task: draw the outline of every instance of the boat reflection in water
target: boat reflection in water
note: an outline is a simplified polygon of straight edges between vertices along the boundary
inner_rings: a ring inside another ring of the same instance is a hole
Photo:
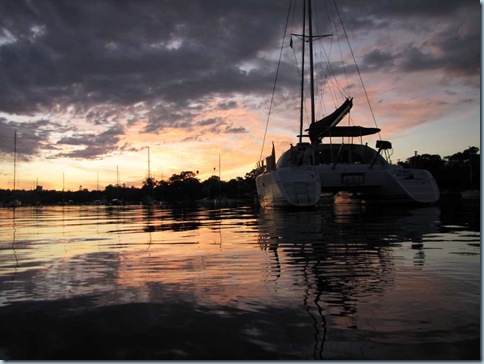
[[[451,215],[437,207],[404,210],[369,205],[340,197],[335,201],[326,200],[310,211],[259,210],[249,206],[159,208],[134,206],[92,207],[67,207],[0,209],[0,235],[4,244],[0,252],[0,347],[5,359],[390,359],[459,359],[479,357],[480,279],[480,241],[479,224],[465,225],[470,218],[479,221],[479,214],[453,206]]]
[[[355,335],[361,324],[362,315],[358,311],[359,304],[365,305],[366,297],[383,297],[387,288],[392,289],[396,284],[395,280],[399,269],[398,261],[395,261],[394,248],[406,244],[416,249],[414,266],[424,264],[423,235],[438,232],[439,211],[437,207],[429,207],[400,212],[391,210],[375,215],[372,207],[340,197],[338,203],[316,211],[297,211],[263,210],[260,214],[260,244],[262,249],[272,252],[270,274],[277,290],[297,291],[300,298],[313,322],[315,343],[313,358],[359,358],[358,352],[366,347],[372,347],[362,333]],[[349,336],[359,336],[360,344],[356,345],[349,340],[345,343],[339,340],[348,335],[348,331],[354,333]],[[393,329],[398,330],[398,324]]]

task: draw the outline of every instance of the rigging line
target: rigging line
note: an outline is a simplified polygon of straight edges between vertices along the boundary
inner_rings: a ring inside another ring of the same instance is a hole
[[[346,67],[346,66],[343,55],[338,28],[336,25],[336,20],[334,16],[332,18],[333,23],[332,25],[336,34],[336,37],[340,54],[340,57],[344,74],[345,76],[346,83],[346,87],[341,86],[342,88],[340,92],[347,98],[351,96],[350,88],[349,86],[348,73]],[[330,10],[327,4],[328,3],[324,3],[326,4],[328,14],[329,14]],[[345,92],[342,91],[345,90]]]
[[[298,77],[298,79],[302,77],[301,72],[303,71],[300,72],[299,64],[297,56],[296,51],[293,46],[292,48],[295,61],[297,75]],[[305,99],[304,104],[302,110],[304,110],[305,116],[305,120],[309,120],[309,116],[308,111],[309,107],[307,107],[307,102]],[[302,134],[301,132],[300,134]]]
[[[292,41],[292,38],[290,40],[290,48],[292,49],[295,62],[297,75],[297,79],[299,79],[301,76],[299,70],[299,66],[295,49],[294,48]],[[294,8],[292,12],[293,13],[291,27],[290,36],[292,37],[294,25],[295,13]]]
[[[337,108],[338,104],[336,97],[336,91],[338,91],[340,95],[344,98],[349,97],[349,92],[345,92],[345,88],[338,80],[331,64],[331,55],[333,47],[334,39],[332,37],[330,44],[328,53],[325,47],[321,45],[321,60],[324,60],[326,63],[326,69],[324,73],[324,77],[322,74],[322,80],[326,79],[328,83],[334,85],[334,90],[329,87],[332,98],[335,105]]]
[[[297,77],[298,75],[297,79],[301,78],[300,77],[299,68],[296,52],[293,45],[292,39],[294,24],[295,14],[295,10],[293,9],[292,13],[293,13],[291,26],[290,35],[291,36],[290,43],[290,48],[292,49],[296,67]]]
[[[290,48],[292,48],[295,61],[297,75],[298,77],[298,80],[301,76],[299,68],[299,64],[297,58],[296,52],[293,47]]]
[[[280,53],[275,78],[274,84],[272,92],[270,105],[266,123],[263,140],[259,160],[262,160],[263,151],[269,123],[269,121],[272,109],[275,91],[281,62],[282,57],[282,53],[286,37],[287,28],[289,20],[290,11],[292,2],[292,0],[291,0],[289,5],[288,10],[286,21],[284,34],[280,49]]]
[[[325,106],[323,100],[323,96],[326,86],[326,73],[323,69],[323,63],[326,61],[322,53],[326,54],[325,50],[324,45],[321,44],[318,49],[316,56],[319,58],[317,63],[319,68],[321,72],[318,72],[319,79],[316,84],[319,110],[319,115],[325,115]],[[318,7],[317,2],[314,8],[316,27],[316,32],[321,35],[320,19]],[[329,54],[331,52],[331,44],[330,46]],[[332,42],[332,36],[331,39],[330,45]]]
[[[325,107],[322,95],[325,90],[326,81],[328,80],[327,72],[317,72],[318,82],[314,82],[315,95],[318,99],[318,110],[315,111],[315,114],[325,115]],[[319,59],[314,63],[314,67],[319,67],[322,71],[323,69],[322,65],[325,60],[329,66],[329,57],[326,53],[324,46],[320,45],[312,54]],[[313,7],[313,14],[316,15],[312,17],[315,21],[316,33],[322,35],[312,36],[312,40],[316,40],[325,38],[333,34],[322,34],[325,33],[321,31],[319,20],[319,15],[318,4],[316,3]],[[323,56],[323,52],[326,56],[326,60]],[[320,44],[320,42],[318,42],[314,44]],[[322,87],[318,87],[321,83]],[[305,42],[309,42],[309,38],[308,40]],[[332,39],[331,42],[332,45]]]
[[[326,63],[326,70],[321,75],[321,81],[323,85],[321,92],[324,93],[326,88],[329,88],[329,93],[332,99],[336,109],[340,102],[338,102],[336,92],[338,92],[343,99],[348,98],[350,95],[345,65],[343,58],[338,35],[335,37],[331,37],[331,40],[328,52],[322,44],[320,48],[321,61]],[[342,59],[343,70],[346,76],[346,87],[343,86],[338,80],[331,64],[331,57],[334,41],[336,37],[339,46],[341,61]],[[337,28],[334,24],[334,18],[330,17],[330,10],[327,3],[324,1],[325,8],[324,15],[325,13],[327,18],[326,22],[329,26],[329,32],[333,35],[332,29],[337,33]],[[318,33],[321,32],[319,25],[319,18],[317,15],[316,20],[316,25]],[[325,110],[324,104],[321,97],[321,104]],[[318,7],[316,6],[314,11],[319,12]],[[332,85],[335,87],[326,87],[326,82],[328,85]]]
[[[366,88],[365,86],[353,51],[345,28],[338,8],[335,0],[333,0],[334,5],[341,25],[351,53],[361,84],[367,100],[367,102],[375,125],[378,129],[378,127],[374,113],[367,93]],[[380,132],[377,133],[381,140],[381,137]]]

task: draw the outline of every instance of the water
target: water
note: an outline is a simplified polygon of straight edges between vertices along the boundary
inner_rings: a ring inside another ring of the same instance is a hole
[[[0,210],[0,358],[7,359],[421,359],[480,359],[480,201],[461,201],[420,208],[374,206],[342,198],[336,201],[325,200],[321,206],[309,211],[262,210],[243,205],[164,208],[135,206],[115,206],[26,207]]]

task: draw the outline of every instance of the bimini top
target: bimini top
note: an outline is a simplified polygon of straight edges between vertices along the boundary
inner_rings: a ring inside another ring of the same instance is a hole
[[[319,139],[326,137],[357,137],[375,134],[382,130],[379,128],[365,127],[357,126],[341,126],[337,127],[330,127],[328,128],[318,135]]]
[[[372,128],[357,126],[337,126],[344,116],[349,113],[353,105],[353,98],[347,98],[343,104],[331,114],[317,121],[310,125],[309,129],[305,130],[309,132],[309,136],[311,143],[315,144],[320,143],[323,138],[328,137],[361,137],[378,133],[382,129],[376,128]]]

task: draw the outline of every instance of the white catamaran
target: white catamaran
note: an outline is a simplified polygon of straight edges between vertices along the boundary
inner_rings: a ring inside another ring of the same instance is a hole
[[[406,169],[389,161],[388,152],[393,147],[389,141],[376,140],[376,150],[363,143],[363,137],[379,133],[380,129],[376,127],[348,126],[337,126],[349,114],[353,104],[353,98],[349,97],[332,113],[317,121],[315,115],[315,98],[313,48],[313,41],[332,35],[313,35],[311,0],[303,0],[303,34],[291,34],[302,40],[302,56],[300,122],[299,142],[282,154],[276,164],[274,145],[271,154],[259,163],[261,173],[256,178],[256,184],[259,201],[262,207],[284,207],[288,206],[305,207],[316,205],[319,201],[322,192],[333,192],[348,191],[367,199],[377,199],[392,202],[407,202],[430,203],[437,202],[441,194],[433,177],[428,171],[420,169]],[[305,43],[309,43],[310,108],[311,120],[309,128],[303,131],[304,82],[305,78],[304,65]],[[338,144],[332,141],[337,138],[342,138]],[[308,22],[308,34],[306,34],[306,18]],[[303,142],[301,138],[308,138],[310,142]]]

